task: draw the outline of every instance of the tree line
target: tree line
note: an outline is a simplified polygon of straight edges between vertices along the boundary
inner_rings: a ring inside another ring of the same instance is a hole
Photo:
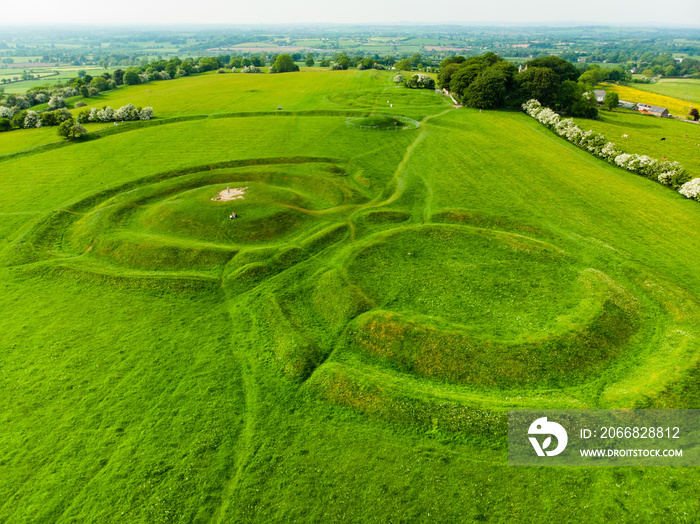
[[[592,118],[597,116],[597,103],[591,91],[592,85],[580,81],[581,71],[569,62],[556,56],[550,56],[529,60],[521,70],[492,52],[479,56],[467,58],[458,55],[442,61],[438,78],[438,86],[449,91],[466,106],[487,109],[506,107],[519,107],[525,100],[538,99],[546,106],[577,116]]]

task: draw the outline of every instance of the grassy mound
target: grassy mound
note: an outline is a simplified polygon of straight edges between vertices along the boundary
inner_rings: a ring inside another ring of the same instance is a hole
[[[360,118],[350,118],[346,120],[347,125],[353,129],[366,129],[384,131],[395,131],[405,129],[413,129],[417,128],[417,123],[409,119],[387,115],[371,115],[371,116]]]
[[[381,307],[408,314],[420,314],[470,326],[476,331],[497,338],[509,338],[521,333],[533,334],[550,330],[561,316],[575,307],[581,297],[576,281],[578,272],[571,259],[554,246],[518,235],[447,226],[431,226],[405,229],[375,238],[355,255],[348,265],[349,280],[360,287]]]
[[[598,271],[580,270],[577,261],[552,245],[517,234],[445,225],[406,228],[373,238],[353,255],[347,265],[348,283],[358,287],[376,309],[358,318],[348,326],[347,337],[337,358],[348,352],[403,372],[455,382],[508,386],[540,383],[558,387],[589,378],[592,371],[602,369],[610,360],[620,355],[640,324],[639,306],[633,296]]]

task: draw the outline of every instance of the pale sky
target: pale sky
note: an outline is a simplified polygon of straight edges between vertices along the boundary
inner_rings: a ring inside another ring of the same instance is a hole
[[[541,24],[560,23],[594,23],[614,26],[627,25],[700,27],[700,0],[428,0],[353,0],[345,2],[336,2],[332,0],[249,0],[245,1],[217,0],[172,0],[159,2],[138,0],[120,0],[110,3],[87,0],[33,0],[29,7],[21,1],[7,0],[0,11],[0,25],[90,24],[109,25],[211,24],[224,25],[283,23],[301,24],[306,23],[395,23],[399,22],[468,24],[473,23]]]

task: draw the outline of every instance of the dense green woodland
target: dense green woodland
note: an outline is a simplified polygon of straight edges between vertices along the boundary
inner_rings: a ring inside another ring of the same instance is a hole
[[[577,148],[521,111],[459,108],[437,92],[394,84],[395,70],[302,70],[295,74],[192,74],[175,80],[122,86],[82,99],[84,108],[65,107],[71,117],[104,107],[152,107],[156,118],[122,123],[86,122],[84,139],[59,139],[55,127],[11,130],[0,135],[0,334],[0,522],[48,522],[362,522],[694,522],[699,512],[697,468],[544,468],[507,466],[506,417],[509,408],[700,408],[700,243],[700,203]],[[603,111],[599,129],[630,134],[629,152],[677,158],[697,177],[698,148],[684,139],[694,124]],[[475,82],[499,84],[513,70],[484,54],[455,64],[451,78],[465,82],[464,97],[476,96]],[[566,64],[535,62],[504,97],[537,87],[538,76],[570,80]],[[365,131],[355,121],[384,131]]]
[[[591,92],[592,85],[576,81],[583,76],[570,62],[555,56],[540,58],[526,62],[525,69],[520,71],[512,64],[492,53],[488,53],[482,56],[469,58],[458,56],[447,59],[442,62],[438,80],[440,86],[454,94],[468,106],[484,109],[490,109],[508,106],[517,107],[527,100],[535,98],[546,106],[566,112],[574,116],[593,118],[597,116],[597,103]]]

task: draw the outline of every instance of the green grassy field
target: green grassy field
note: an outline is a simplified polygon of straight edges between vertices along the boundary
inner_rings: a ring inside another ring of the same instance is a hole
[[[693,522],[700,509],[696,495],[700,475],[692,468],[563,468],[507,467],[505,421],[508,408],[699,408],[700,246],[691,237],[700,227],[700,205],[662,186],[612,166],[574,147],[522,113],[455,109],[435,93],[394,87],[389,71],[309,72],[274,75],[215,74],[120,89],[101,97],[94,105],[152,105],[158,119],[60,147],[38,147],[53,140],[44,128],[0,134],[0,288],[2,292],[0,373],[0,522],[530,522]],[[633,147],[651,146],[660,121],[606,112],[600,128],[640,130]],[[351,129],[347,117],[387,123],[386,114],[420,119],[420,128],[388,133]],[[700,159],[700,151],[666,139],[681,163]],[[685,133],[687,123],[663,121],[665,135]]]
[[[614,142],[619,149],[628,153],[645,154],[659,159],[664,158],[681,163],[686,169],[696,177],[700,176],[698,161],[700,157],[700,125],[641,114],[636,112],[620,110],[610,112],[602,109],[599,113],[601,120],[576,119],[578,126],[585,130],[591,129],[605,135],[608,140]]]
[[[43,127],[45,128],[27,129],[16,129],[11,132],[3,133],[0,142],[0,158],[5,155],[32,150],[37,147],[58,143],[65,145],[63,140],[58,136],[56,127]],[[105,124],[89,123],[84,126],[89,132],[97,132],[100,130],[110,128]]]
[[[108,105],[116,108],[128,103],[140,106],[154,106],[158,117],[170,117],[197,114],[208,114],[212,115],[242,112],[275,112],[280,105],[284,111],[359,111],[363,112],[380,111],[390,112],[390,105],[399,106],[410,116],[422,117],[429,113],[429,108],[442,105],[432,93],[423,92],[413,93],[393,85],[391,72],[371,70],[359,76],[356,71],[334,71],[323,74],[305,69],[295,75],[280,75],[232,73],[219,75],[215,82],[210,78],[213,74],[169,81],[151,82],[146,86],[133,86],[107,93],[93,99],[86,99],[87,108]]]

